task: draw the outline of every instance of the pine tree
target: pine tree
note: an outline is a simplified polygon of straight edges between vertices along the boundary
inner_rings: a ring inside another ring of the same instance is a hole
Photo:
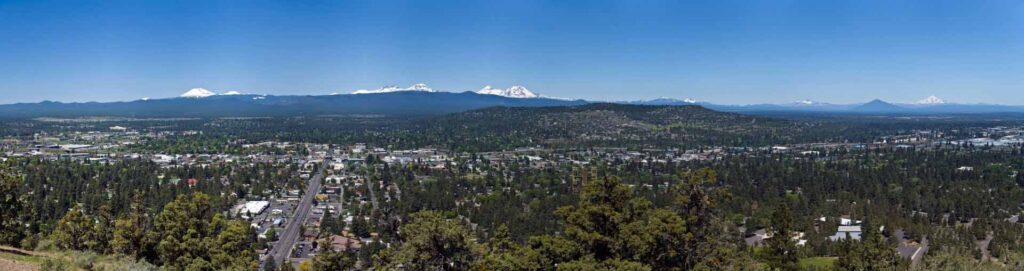
[[[329,245],[322,244],[323,249],[315,256],[311,260],[311,270],[316,271],[344,271],[352,268],[355,266],[355,262],[352,257],[352,256],[344,252],[336,252],[331,250]]]
[[[895,249],[882,235],[875,226],[870,223],[870,220],[866,219],[862,225],[862,229],[861,240],[848,240],[844,241],[836,266],[839,270],[889,270],[896,269],[899,262]]]
[[[25,199],[19,191],[19,187],[21,184],[21,178],[15,176],[7,171],[7,163],[0,164],[0,244],[9,245],[16,245],[24,238],[25,234],[24,222],[27,211]]]
[[[790,270],[796,270],[799,268],[798,263],[799,258],[797,254],[795,242],[791,238],[794,232],[793,225],[793,215],[788,205],[784,203],[772,214],[771,221],[772,236],[767,241],[767,247],[768,263],[773,269]]]
[[[138,259],[149,253],[148,249],[151,245],[146,237],[147,233],[152,227],[151,221],[145,210],[144,201],[144,196],[140,193],[136,193],[133,197],[128,214],[118,219],[114,223],[113,237],[111,243],[111,248],[114,253],[125,255]]]
[[[61,249],[72,250],[88,250],[89,238],[94,228],[93,219],[84,213],[84,212],[78,205],[74,205],[58,223],[51,236],[56,246]]]
[[[111,209],[109,205],[104,205],[99,207],[94,218],[95,222],[92,229],[89,233],[88,242],[87,246],[90,250],[101,254],[105,254],[111,252],[111,244],[114,233],[115,223]]]
[[[370,237],[370,227],[366,219],[362,215],[358,215],[353,218],[351,229],[353,233],[359,237],[364,238]]]
[[[209,239],[217,229],[211,223],[213,212],[209,203],[209,197],[201,193],[190,195],[181,195],[166,205],[161,213],[156,216],[153,229],[149,237],[156,243],[157,262],[165,266],[173,268],[198,268],[212,265],[207,258],[210,253],[208,249]]]
[[[467,270],[481,257],[482,249],[474,240],[472,235],[464,224],[452,218],[447,218],[436,212],[430,211],[423,211],[411,215],[411,222],[402,227],[401,237],[403,241],[399,246],[390,248],[386,250],[378,263],[378,269],[387,270],[394,270],[400,266],[412,270]]]
[[[246,224],[240,221],[228,221],[226,228],[215,237],[215,241],[210,250],[210,255],[213,266],[219,270],[251,269],[255,262],[255,255],[252,250],[252,239],[250,238],[253,234],[250,227]]]
[[[278,271],[278,267],[273,257],[267,257],[266,261],[264,263],[263,271]]]
[[[328,234],[340,234],[342,228],[338,227],[337,220],[332,214],[332,212],[328,209],[324,212],[320,227],[321,227],[322,231]]]

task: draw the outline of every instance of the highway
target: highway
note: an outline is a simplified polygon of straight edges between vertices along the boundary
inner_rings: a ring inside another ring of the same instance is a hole
[[[291,218],[288,222],[284,231],[280,236],[279,240],[272,248],[269,253],[269,257],[273,258],[275,263],[279,266],[285,262],[290,256],[292,249],[300,237],[300,228],[307,218],[312,207],[313,199],[320,190],[321,183],[323,178],[323,174],[322,170],[318,170],[317,174],[310,179],[307,185],[307,189]],[[259,270],[263,270],[262,263]]]

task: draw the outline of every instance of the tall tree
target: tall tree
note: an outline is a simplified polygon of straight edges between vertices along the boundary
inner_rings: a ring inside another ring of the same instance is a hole
[[[214,267],[219,270],[251,270],[255,268],[255,254],[252,249],[253,242],[252,237],[254,234],[251,227],[245,223],[240,221],[225,221],[226,226],[215,238],[209,250],[211,261]],[[223,219],[219,214],[214,219]]]
[[[341,227],[338,223],[337,219],[329,209],[324,212],[322,221],[320,226],[323,232],[330,234],[341,234]]]
[[[894,270],[898,268],[901,263],[895,250],[895,246],[889,243],[876,226],[871,223],[869,219],[865,219],[862,228],[861,241],[852,240],[844,243],[836,264],[838,269],[843,270]]]
[[[95,222],[92,229],[89,233],[87,247],[92,251],[103,254],[109,253],[111,250],[111,243],[114,233],[115,227],[115,223],[111,209],[109,205],[103,205],[98,208],[96,213],[93,218]]]
[[[323,244],[320,246],[324,249],[311,259],[311,270],[316,271],[343,271],[351,269],[355,266],[355,262],[352,256],[346,252],[336,252],[330,249],[330,244]]]
[[[401,266],[411,270],[468,270],[481,257],[483,248],[478,245],[464,223],[452,218],[447,218],[438,212],[428,211],[423,211],[411,215],[411,222],[402,227],[400,236],[402,241],[398,246],[390,248],[381,253],[377,264],[379,269],[388,270],[397,269]]]
[[[111,243],[112,252],[120,254],[131,256],[137,259],[141,258],[145,255],[152,252],[147,250],[152,246],[146,237],[147,233],[152,227],[152,222],[146,211],[144,203],[144,197],[142,193],[136,193],[133,198],[127,214],[115,221],[113,236]]]
[[[57,247],[61,249],[76,250],[88,250],[89,238],[94,228],[94,224],[93,219],[89,216],[76,204],[72,207],[58,223],[51,236]]]
[[[769,264],[773,269],[790,270],[795,270],[799,269],[797,251],[795,242],[792,238],[794,231],[793,227],[794,221],[792,212],[787,204],[783,203],[771,216],[771,230],[772,236],[767,241],[767,256]]]
[[[28,210],[25,206],[25,199],[19,192],[19,187],[21,183],[21,178],[8,171],[8,167],[6,163],[0,164],[0,244],[11,245],[16,245],[25,237],[24,218]]]

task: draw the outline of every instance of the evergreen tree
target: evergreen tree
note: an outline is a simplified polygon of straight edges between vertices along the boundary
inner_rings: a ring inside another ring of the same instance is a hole
[[[215,241],[209,251],[213,266],[217,269],[221,270],[236,269],[245,269],[252,270],[255,263],[255,254],[252,250],[252,228],[245,223],[240,221],[227,221],[227,227],[217,235]],[[219,215],[214,219],[220,219]]]
[[[278,271],[278,267],[273,257],[267,257],[265,262],[264,263],[263,271]]]
[[[99,207],[96,214],[94,217],[95,222],[92,229],[89,234],[87,246],[90,250],[101,254],[105,254],[111,252],[111,244],[115,228],[115,222],[109,205],[104,205]]]
[[[321,229],[324,233],[331,234],[340,234],[342,228],[338,225],[337,221],[338,221],[336,217],[332,215],[332,213],[328,208],[324,213],[320,225]]]
[[[198,267],[209,266],[207,246],[207,240],[212,234],[213,228],[210,224],[213,212],[209,203],[209,198],[205,194],[197,193],[190,196],[186,195],[180,195],[173,201],[167,204],[162,212],[156,216],[154,223],[154,230],[150,232],[150,238],[155,240],[158,257],[157,262],[163,265],[178,268],[189,266]]]
[[[431,211],[423,211],[411,215],[411,222],[401,228],[401,237],[402,241],[398,246],[390,248],[379,254],[378,269],[387,270],[399,269],[399,266],[412,270],[468,270],[481,256],[483,249],[476,242],[464,224],[454,219],[444,217],[439,213]]]
[[[330,249],[330,245],[320,245],[324,248],[311,259],[311,270],[316,271],[342,271],[351,269],[355,266],[355,262],[352,256],[345,252],[336,252]]]
[[[56,246],[61,249],[74,250],[88,250],[89,238],[94,228],[93,219],[84,213],[84,212],[78,205],[74,205],[58,223],[51,236]]]
[[[19,187],[21,184],[21,178],[15,176],[8,171],[7,164],[0,164],[0,244],[7,245],[16,245],[24,238],[25,234],[24,222],[25,215],[28,210],[25,206],[25,199],[19,191]]]
[[[145,210],[142,193],[137,193],[133,197],[128,214],[118,219],[114,223],[113,237],[111,242],[112,252],[120,254],[130,256],[136,259],[140,258],[153,252],[149,249],[152,245],[146,237],[147,233],[152,227],[152,223],[149,216]]]
[[[370,226],[366,219],[362,215],[354,216],[353,221],[351,227],[352,232],[357,236],[362,238],[366,238],[370,237]]]
[[[788,205],[784,203],[772,214],[771,221],[772,236],[767,241],[767,256],[769,265],[774,269],[789,270],[795,270],[799,269],[796,245],[792,238],[794,233],[793,224],[793,215]]]
[[[503,223],[495,232],[488,245],[488,252],[480,264],[482,269],[491,270],[536,270],[541,269],[536,264],[529,261],[528,257],[524,257],[522,249],[520,245],[510,238],[508,226]]]
[[[862,225],[862,229],[861,240],[849,240],[844,243],[843,248],[840,252],[839,258],[836,264],[837,268],[841,270],[891,270],[896,269],[900,263],[894,246],[889,243],[880,232],[877,227],[873,225],[866,219]]]

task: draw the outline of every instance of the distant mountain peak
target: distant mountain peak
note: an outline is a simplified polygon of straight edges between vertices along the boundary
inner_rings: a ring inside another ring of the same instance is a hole
[[[696,104],[698,101],[692,98],[685,98],[683,101],[683,102],[691,104]]]
[[[914,104],[921,105],[933,105],[944,104],[947,102],[942,99],[936,96],[932,95],[924,99],[916,101]]]
[[[202,88],[194,88],[180,95],[180,97],[189,98],[203,98],[216,95],[217,94],[213,92]]]
[[[515,85],[507,89],[493,88],[489,85],[488,85],[475,93],[489,95],[495,95],[513,98],[535,98],[540,97],[536,94],[525,87],[520,85]]]
[[[853,109],[857,111],[868,112],[892,112],[903,111],[905,108],[884,101],[879,99],[875,99],[854,108]]]
[[[223,95],[240,95],[242,94],[238,91],[228,91],[222,94]]]
[[[805,99],[796,102],[797,104],[808,105],[812,105],[820,103],[809,99]]]
[[[385,93],[405,91],[413,91],[432,92],[436,92],[431,88],[423,83],[418,83],[406,88],[400,88],[394,85],[388,86],[373,90],[367,90],[363,89],[352,92],[352,94],[364,94]]]

